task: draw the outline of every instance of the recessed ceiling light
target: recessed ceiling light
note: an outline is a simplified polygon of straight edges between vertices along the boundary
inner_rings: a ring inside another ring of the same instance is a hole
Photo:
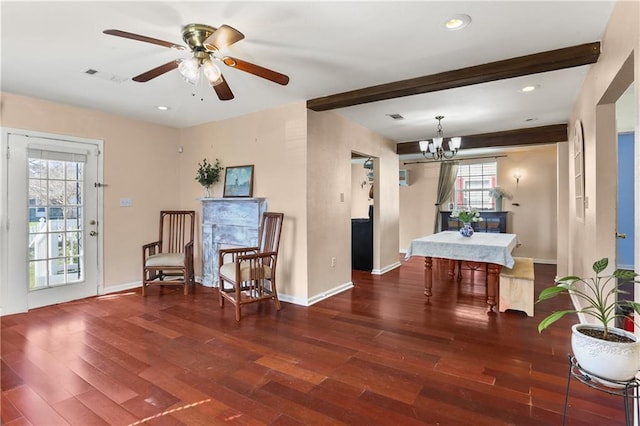
[[[464,14],[458,14],[452,16],[445,21],[444,26],[447,30],[458,30],[463,28],[467,26],[471,21],[471,16]]]
[[[163,105],[155,107],[159,110],[164,111],[170,110],[169,109],[169,107],[165,106],[161,106]]]
[[[537,85],[529,85],[521,88],[520,91],[524,93],[531,92],[536,90],[541,86]]]

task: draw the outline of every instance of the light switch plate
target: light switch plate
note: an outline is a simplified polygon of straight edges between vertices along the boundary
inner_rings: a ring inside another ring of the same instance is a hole
[[[132,199],[128,198],[121,198],[120,201],[120,207],[131,207],[132,205]]]

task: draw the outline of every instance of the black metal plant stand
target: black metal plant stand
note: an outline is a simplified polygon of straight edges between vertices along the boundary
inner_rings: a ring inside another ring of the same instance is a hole
[[[592,388],[606,393],[612,395],[622,396],[624,398],[625,420],[626,426],[631,426],[633,423],[633,408],[635,403],[636,409],[636,415],[640,420],[640,405],[637,401],[640,397],[638,390],[640,390],[640,380],[635,378],[628,381],[616,381],[602,378],[581,368],[574,356],[568,353],[569,369],[565,398],[562,426],[566,425],[566,419],[571,379],[572,377]],[[612,383],[615,387],[606,386],[597,379]]]

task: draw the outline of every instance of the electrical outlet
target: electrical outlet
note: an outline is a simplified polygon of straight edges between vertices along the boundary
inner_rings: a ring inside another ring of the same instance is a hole
[[[121,198],[120,201],[120,207],[131,207],[132,205],[132,199],[128,198]]]
[[[331,266],[333,269],[336,265],[336,257],[332,257],[331,260]]]

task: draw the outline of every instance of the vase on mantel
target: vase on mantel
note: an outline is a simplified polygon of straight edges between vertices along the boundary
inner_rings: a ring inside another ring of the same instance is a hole
[[[495,199],[495,210],[498,211],[502,211],[503,198],[504,197],[500,196]]]
[[[209,186],[204,186],[204,198],[209,198],[211,197],[210,188]]]
[[[462,229],[461,227],[459,231],[460,233],[463,237],[470,237],[473,235],[474,231],[474,230],[470,223],[463,223]]]

